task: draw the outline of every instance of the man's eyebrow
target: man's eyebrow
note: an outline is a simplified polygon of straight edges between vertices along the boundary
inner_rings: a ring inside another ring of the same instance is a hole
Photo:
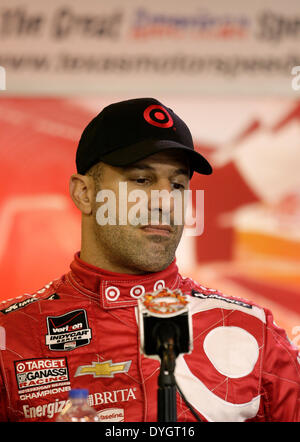
[[[156,169],[155,168],[145,164],[136,164],[132,165],[126,166],[123,168],[127,171],[133,170],[136,169],[141,170],[145,170],[156,171]],[[189,175],[189,172],[188,168],[177,168],[179,169],[175,169],[172,174],[175,175],[181,175],[181,174],[190,176]]]
[[[148,170],[146,169],[154,171],[155,169],[152,167],[148,165],[140,164],[136,164],[132,165],[129,165],[124,167],[125,170],[139,169],[140,170]]]

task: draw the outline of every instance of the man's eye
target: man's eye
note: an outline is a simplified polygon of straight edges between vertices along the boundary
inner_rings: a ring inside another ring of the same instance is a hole
[[[139,184],[144,184],[149,182],[149,179],[145,178],[136,178],[131,181],[133,181]]]
[[[185,189],[185,186],[183,184],[179,183],[173,183],[173,188],[177,190],[181,190]]]

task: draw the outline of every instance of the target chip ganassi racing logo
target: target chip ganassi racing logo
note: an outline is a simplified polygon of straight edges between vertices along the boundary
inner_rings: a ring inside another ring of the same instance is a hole
[[[66,358],[45,358],[41,359],[33,359],[14,361],[18,389],[22,391],[30,387],[43,388],[43,386],[56,383],[69,381],[69,376],[67,362]]]

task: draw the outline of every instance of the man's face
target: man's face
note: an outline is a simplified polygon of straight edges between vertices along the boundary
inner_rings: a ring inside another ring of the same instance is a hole
[[[109,223],[100,226],[99,219],[99,214],[105,202],[93,202],[93,222],[94,236],[97,242],[97,249],[114,268],[126,269],[127,273],[136,273],[153,272],[163,270],[173,261],[177,247],[182,236],[184,220],[183,212],[184,190],[188,190],[189,180],[189,167],[186,154],[177,150],[171,150],[155,154],[126,167],[115,167],[102,163],[100,180],[95,179],[95,199],[99,191],[112,191],[116,198],[116,226]],[[120,190],[125,183],[127,195],[134,195],[134,191],[144,191],[135,194],[144,195],[144,199],[138,198],[130,202],[125,201],[124,194]],[[156,190],[168,195],[175,189],[179,197],[177,204],[173,198],[153,198]],[[128,215],[126,223],[120,221],[120,205],[125,206]],[[130,213],[136,214],[139,222],[133,222]],[[180,216],[181,212],[183,222],[179,223]],[[141,210],[137,212],[137,201]],[[182,202],[180,206],[180,193],[182,197]],[[98,221],[96,216],[98,210]]]

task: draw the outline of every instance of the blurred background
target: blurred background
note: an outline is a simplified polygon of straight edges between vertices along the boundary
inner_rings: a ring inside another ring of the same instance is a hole
[[[177,261],[182,273],[211,288],[222,290],[224,294],[249,299],[272,310],[277,324],[285,329],[293,342],[300,347],[300,80],[297,76],[300,67],[300,9],[298,0],[204,1],[114,0],[54,0],[50,2],[33,0],[0,0],[0,64],[4,69],[0,70],[0,259],[1,300],[10,299],[25,293],[32,293],[67,271],[74,253],[80,249],[80,215],[68,195],[69,176],[75,172],[75,152],[83,127],[107,104],[124,99],[149,96],[157,98],[181,116],[191,129],[197,150],[205,155],[214,167],[213,176],[193,176],[190,188],[204,190],[204,233],[196,238],[185,234],[177,253]]]

